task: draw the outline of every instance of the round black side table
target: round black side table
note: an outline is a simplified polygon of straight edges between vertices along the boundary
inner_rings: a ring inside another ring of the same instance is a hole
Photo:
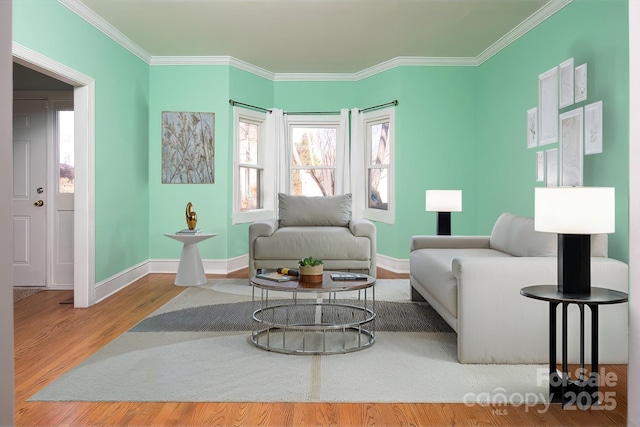
[[[559,292],[556,285],[537,285],[522,288],[520,294],[526,297],[549,302],[549,387],[550,399],[552,403],[561,403],[565,406],[575,404],[582,409],[598,403],[599,399],[598,387],[599,383],[598,372],[598,309],[599,305],[624,303],[628,301],[628,294],[622,292],[604,288],[592,287],[590,294],[568,294]],[[567,311],[569,304],[576,304],[580,311],[580,368],[578,378],[571,379],[568,371],[567,342],[567,334],[568,324]],[[585,330],[584,309],[587,305],[591,312],[591,371],[586,375],[584,356],[585,352]],[[558,304],[562,304],[562,371],[558,372],[556,353],[557,355],[556,342],[557,308]]]

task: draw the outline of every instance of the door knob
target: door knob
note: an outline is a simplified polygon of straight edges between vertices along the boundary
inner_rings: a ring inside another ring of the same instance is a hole
[[[37,207],[42,207],[44,204],[43,200],[39,200],[33,204]]]

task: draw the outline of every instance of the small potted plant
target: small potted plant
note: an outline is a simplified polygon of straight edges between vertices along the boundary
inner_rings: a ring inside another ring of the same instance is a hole
[[[299,265],[299,271],[300,277],[299,281],[303,283],[322,283],[323,271],[323,261],[312,257],[302,258],[298,263]]]

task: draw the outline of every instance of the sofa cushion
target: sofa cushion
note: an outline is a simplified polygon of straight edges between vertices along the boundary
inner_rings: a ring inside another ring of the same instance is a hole
[[[294,257],[299,259],[304,257],[311,256],[325,261],[338,259],[355,260],[371,260],[371,240],[367,237],[358,237],[353,235],[348,227],[332,227],[310,226],[308,227],[281,227],[269,237],[258,237],[255,242],[255,259],[285,260]]]
[[[496,222],[493,228],[490,238],[490,248],[505,252],[514,256],[556,256],[557,252],[557,235],[552,233],[535,232],[534,227],[534,222],[533,218],[514,215],[509,213],[503,213]]]
[[[510,257],[512,256],[498,250],[473,248],[471,249],[421,249],[410,252],[410,275],[418,280],[449,313],[455,317],[458,316],[457,304],[458,286],[457,280],[452,270],[452,263],[455,258],[473,257],[477,258],[486,257]]]
[[[348,226],[351,218],[351,213],[352,195],[348,194],[335,196],[319,197],[295,196],[280,193],[278,194],[279,206],[279,218],[281,227],[314,226],[340,226],[344,227]]]

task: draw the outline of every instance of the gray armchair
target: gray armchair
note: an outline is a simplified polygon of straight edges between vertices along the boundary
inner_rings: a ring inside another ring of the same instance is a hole
[[[376,277],[376,227],[371,221],[364,219],[351,220],[351,195],[324,197],[310,197],[279,194],[279,220],[256,221],[249,226],[249,276],[253,277],[258,269],[275,269],[279,267],[296,268],[299,259],[310,256],[323,260],[325,270],[354,271],[362,272]]]

